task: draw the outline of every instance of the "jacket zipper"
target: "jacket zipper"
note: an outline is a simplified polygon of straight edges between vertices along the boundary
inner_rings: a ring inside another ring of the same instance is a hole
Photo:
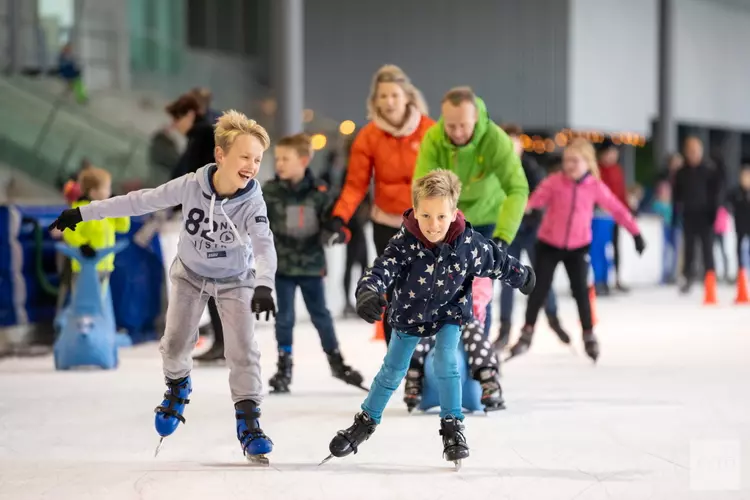
[[[426,323],[428,320],[428,312],[430,312],[431,303],[431,299],[434,293],[435,284],[437,280],[438,268],[438,260],[439,259],[435,258],[432,276],[432,280],[427,299],[424,314],[422,321]],[[442,248],[441,248],[437,257],[442,256]],[[430,323],[432,319],[430,314]]]
[[[563,247],[565,249],[569,249],[568,244],[569,236],[572,224],[573,217],[575,212],[575,204],[577,196],[577,191],[579,184],[575,181],[570,213],[568,219],[566,228],[566,232]]]

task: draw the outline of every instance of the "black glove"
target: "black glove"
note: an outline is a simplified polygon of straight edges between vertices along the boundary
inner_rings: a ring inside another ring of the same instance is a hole
[[[256,314],[256,319],[260,321],[260,314],[265,311],[266,314],[265,320],[268,321],[271,314],[276,318],[276,311],[274,302],[270,288],[265,286],[257,286],[255,289],[254,295],[251,302],[251,311]]]
[[[497,237],[492,237],[492,241],[497,244],[500,249],[507,253],[509,245],[508,243],[501,239]]]
[[[92,258],[96,256],[97,252],[90,245],[86,244],[85,244],[80,247],[80,250],[83,256],[87,258]]]
[[[645,249],[646,245],[640,233],[636,235],[635,234],[634,239],[635,247],[638,254],[641,255]]]
[[[525,295],[529,295],[534,289],[536,282],[536,278],[535,273],[532,267],[528,266],[524,266],[528,273],[526,279],[524,283],[519,290]]]
[[[373,323],[381,319],[383,309],[387,304],[387,302],[383,296],[377,292],[367,289],[363,289],[357,294],[356,301],[357,299],[356,308],[357,314],[363,319],[369,323]]]
[[[345,226],[340,226],[337,231],[333,231],[325,227],[321,233],[321,244],[324,246],[331,246],[337,244],[341,244],[348,243],[351,238],[351,233],[349,229]]]
[[[76,225],[82,221],[82,217],[79,207],[74,209],[65,209],[60,215],[48,228],[49,230],[56,229],[63,231],[67,229],[75,230]]]

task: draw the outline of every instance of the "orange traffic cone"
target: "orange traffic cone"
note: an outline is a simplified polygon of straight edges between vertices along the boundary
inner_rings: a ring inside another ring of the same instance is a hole
[[[715,305],[718,303],[717,296],[717,285],[715,271],[711,270],[706,272],[704,282],[704,305]]]
[[[380,320],[376,322],[375,323],[375,333],[371,340],[374,341],[385,341],[385,336],[383,322],[384,321]]]
[[[592,321],[592,326],[596,326],[597,322],[596,307],[596,295],[595,288],[592,284],[589,288],[589,297],[591,313]]]
[[[748,291],[748,285],[747,276],[744,268],[740,268],[738,271],[737,280],[737,294],[735,300],[735,304],[746,304],[750,303],[750,297]]]

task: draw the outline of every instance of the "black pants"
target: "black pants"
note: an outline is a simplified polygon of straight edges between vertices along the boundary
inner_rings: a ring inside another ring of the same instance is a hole
[[[539,241],[537,242],[533,267],[536,274],[536,286],[529,297],[526,312],[526,325],[534,326],[539,312],[544,304],[552,284],[555,270],[560,261],[564,265],[569,278],[572,294],[577,304],[581,324],[584,331],[593,329],[591,309],[588,292],[589,246],[570,250],[560,249]]]
[[[382,256],[389,241],[400,229],[379,224],[373,222],[373,235],[374,243],[378,256]],[[386,319],[387,315],[387,310],[384,315],[383,322],[384,332],[386,344],[389,344],[391,336],[391,328]],[[393,288],[391,286],[386,292],[386,297],[389,299]]]
[[[742,268],[745,264],[745,259],[743,253],[743,247],[742,249],[743,240],[748,239],[748,245],[750,248],[750,232],[743,232],[739,229],[736,233],[736,238],[737,260],[738,270]],[[750,265],[750,255],[748,255],[748,265]]]
[[[619,245],[619,239],[620,227],[616,223],[613,227],[612,241],[613,251],[613,263],[615,271],[616,284],[619,284],[619,280],[620,276],[619,271],[620,256]]]
[[[348,226],[351,232],[351,238],[346,248],[346,258],[344,278],[345,304],[350,305],[351,278],[352,270],[355,264],[359,265],[363,274],[368,264],[368,255],[367,244],[364,232],[364,227],[353,219]]]
[[[714,271],[713,246],[714,237],[712,217],[708,214],[700,213],[695,214],[685,214],[683,220],[684,253],[683,268],[683,272],[685,279],[690,283],[693,279],[694,261],[696,244],[700,241],[704,272]]]

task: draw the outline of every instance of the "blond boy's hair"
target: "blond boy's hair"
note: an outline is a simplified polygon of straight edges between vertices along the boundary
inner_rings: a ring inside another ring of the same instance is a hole
[[[456,209],[461,190],[461,183],[458,177],[451,171],[439,169],[431,172],[425,176],[415,181],[412,187],[412,203],[415,208],[418,206],[419,202],[427,198],[446,197],[450,200],[452,208]]]
[[[566,148],[567,151],[573,151],[581,155],[588,164],[590,172],[594,177],[598,179],[600,178],[600,174],[596,157],[596,153],[593,145],[589,140],[579,137],[572,140],[570,144]]]
[[[305,157],[312,158],[313,154],[313,149],[310,135],[303,133],[282,137],[276,144],[277,147],[287,147],[293,149],[301,157]]]
[[[235,110],[230,110],[225,112],[218,120],[214,133],[215,144],[225,151],[229,150],[238,136],[243,135],[250,135],[259,140],[265,151],[270,145],[270,139],[266,130],[254,120],[250,119],[242,113]]]
[[[111,174],[107,171],[101,168],[95,167],[91,167],[87,168],[80,173],[78,177],[78,182],[82,195],[87,195],[92,190],[97,189],[103,185],[111,182]]]

